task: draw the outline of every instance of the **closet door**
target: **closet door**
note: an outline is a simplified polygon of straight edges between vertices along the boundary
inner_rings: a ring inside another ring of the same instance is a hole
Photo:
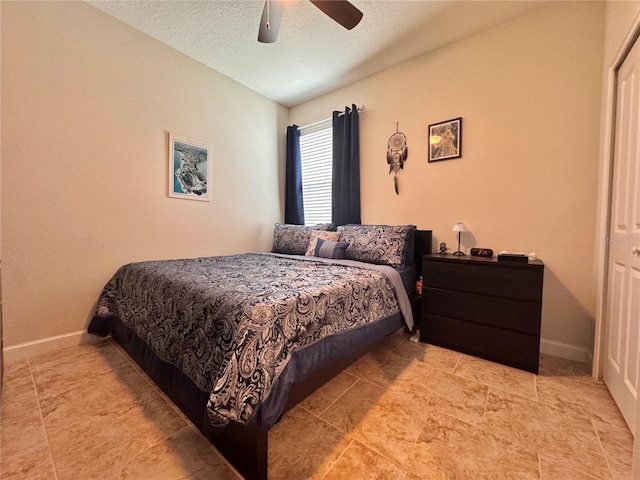
[[[640,145],[638,139],[640,131],[640,42],[636,41],[618,72],[612,194],[608,246],[609,250],[607,296],[604,380],[632,431],[635,427],[640,353]]]

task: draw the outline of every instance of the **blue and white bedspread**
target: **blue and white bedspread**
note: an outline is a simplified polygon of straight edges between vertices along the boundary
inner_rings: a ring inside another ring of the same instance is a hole
[[[412,322],[408,299],[398,275],[392,268],[345,260],[330,261],[309,257],[251,253],[239,255],[132,263],[121,267],[102,290],[95,319],[116,316],[154,351],[157,356],[180,369],[203,390],[211,392],[207,410],[212,423],[225,423],[231,420],[246,424],[289,361],[292,352],[331,335],[382,319],[398,312],[401,305],[406,322],[411,326]]]

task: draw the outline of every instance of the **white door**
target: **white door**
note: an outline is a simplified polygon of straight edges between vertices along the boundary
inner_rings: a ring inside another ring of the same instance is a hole
[[[637,41],[618,71],[612,193],[609,233],[609,249],[606,322],[607,326],[605,353],[604,380],[631,430],[635,432],[635,424],[640,353],[640,145],[639,138],[640,132],[640,41]]]

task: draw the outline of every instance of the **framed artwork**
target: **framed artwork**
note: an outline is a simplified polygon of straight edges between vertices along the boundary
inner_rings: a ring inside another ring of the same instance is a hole
[[[211,201],[210,188],[211,169],[210,146],[205,142],[191,138],[177,135],[169,133],[169,197],[206,201]]]
[[[461,158],[462,146],[462,117],[457,118],[434,124],[429,125],[429,137],[428,162],[438,161],[457,158]]]

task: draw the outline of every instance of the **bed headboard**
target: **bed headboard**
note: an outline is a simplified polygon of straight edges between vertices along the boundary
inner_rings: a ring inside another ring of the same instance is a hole
[[[414,260],[416,267],[416,278],[422,277],[422,256],[433,252],[432,247],[432,230],[416,230],[415,234],[414,255]]]

